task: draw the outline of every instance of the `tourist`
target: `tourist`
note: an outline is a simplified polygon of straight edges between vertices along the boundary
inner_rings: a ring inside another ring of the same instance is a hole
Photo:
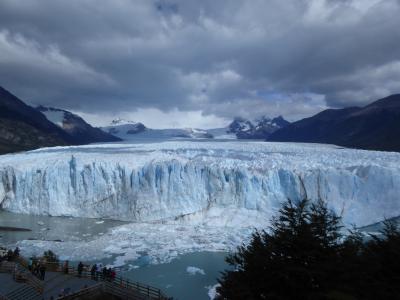
[[[40,272],[40,279],[44,281],[45,280],[45,276],[46,268],[44,264],[40,264],[39,270]]]
[[[36,261],[32,261],[31,272],[33,275],[36,267]]]
[[[105,280],[106,280],[107,276],[107,268],[105,267],[103,267],[102,272],[102,279]]]
[[[111,268],[108,268],[106,272],[107,281],[111,281]]]
[[[39,277],[40,279],[40,264],[38,263],[36,263],[35,270],[35,275]]]
[[[30,257],[28,263],[28,267],[29,271],[33,272],[32,271],[33,259],[34,258]]]
[[[20,251],[21,250],[17,247],[16,247],[13,254],[14,255],[14,259],[15,258],[19,257]]]
[[[78,276],[81,277],[82,276],[83,268],[84,266],[82,262],[79,262],[78,267]]]
[[[39,263],[35,262],[33,272],[34,275],[38,277],[40,272],[40,270]]]
[[[96,279],[97,281],[99,277],[100,277],[102,269],[102,265],[103,264],[99,263],[97,264],[96,265]]]
[[[110,275],[111,279],[111,281],[115,281],[114,280],[116,276],[116,273],[114,269],[111,269]]]
[[[91,268],[90,274],[91,272],[91,278],[92,280],[96,280],[96,270],[97,272],[96,268],[97,268],[96,264],[93,264]]]
[[[66,274],[68,274],[69,270],[69,262],[67,259],[64,263],[64,267],[63,267],[65,275]]]
[[[8,261],[12,261],[13,257],[13,252],[10,248],[10,250],[8,250],[7,255],[7,259]]]

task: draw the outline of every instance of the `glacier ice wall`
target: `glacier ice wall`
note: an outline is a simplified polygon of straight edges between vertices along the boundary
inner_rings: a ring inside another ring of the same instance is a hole
[[[212,208],[222,208],[256,212],[268,219],[279,207],[281,202],[289,198],[295,200],[307,197],[314,200],[321,198],[344,217],[344,222],[363,225],[400,215],[400,154],[342,149],[320,145],[300,145],[257,143],[210,143],[176,142],[145,145],[113,145],[51,148],[14,155],[0,156],[0,204],[3,209],[14,212],[60,216],[101,217],[135,221],[153,221],[167,219],[184,219],[193,214],[206,214]]]

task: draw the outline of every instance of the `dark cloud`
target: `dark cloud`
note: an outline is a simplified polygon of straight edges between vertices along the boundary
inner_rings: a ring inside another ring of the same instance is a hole
[[[309,115],[327,106],[336,107],[365,104],[375,99],[400,91],[400,4],[397,0],[301,0],[286,1],[274,0],[216,1],[212,0],[150,1],[146,0],[128,1],[62,0],[32,1],[1,0],[0,8],[0,84],[32,103],[56,106],[92,114],[117,114],[123,112],[155,108],[162,111],[195,111],[227,119],[235,115],[282,114],[294,119]]]

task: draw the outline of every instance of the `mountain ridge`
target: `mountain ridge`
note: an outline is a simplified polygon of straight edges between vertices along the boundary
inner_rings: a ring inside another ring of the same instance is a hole
[[[84,120],[84,119],[77,115],[66,110],[52,107],[39,106],[35,108],[44,114],[48,120],[52,122],[61,128],[73,137],[75,143],[82,144],[86,144],[100,142],[112,142],[121,141],[121,139],[103,131],[101,129],[93,127]]]
[[[311,117],[300,120],[289,125],[275,132],[267,139],[268,141],[293,142],[325,143],[354,148],[359,148],[369,150],[400,151],[400,94],[394,94],[371,103],[363,107],[351,107],[339,109],[331,109],[325,110]]]
[[[48,120],[43,114],[25,103],[6,89],[0,87],[0,153],[7,153],[34,149],[44,147],[75,144],[73,140],[68,134]]]
[[[261,116],[263,117],[256,119],[253,121],[240,117],[235,117],[233,121],[228,125],[227,133],[231,133],[235,134],[238,139],[265,139],[269,137],[272,133],[288,125],[291,123],[287,121],[281,116],[276,117],[271,119],[265,116]]]

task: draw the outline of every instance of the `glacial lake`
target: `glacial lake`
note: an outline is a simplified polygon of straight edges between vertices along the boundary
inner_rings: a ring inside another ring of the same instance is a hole
[[[228,267],[224,259],[227,253],[219,252],[197,252],[178,256],[169,263],[157,264],[151,264],[145,255],[134,261],[129,261],[123,266],[117,269],[118,273],[129,279],[160,288],[163,292],[177,300],[191,299],[196,300],[205,300],[210,299],[208,295],[209,289],[216,284],[221,272]],[[14,248],[18,241],[30,239],[59,241],[76,240],[89,240],[106,232],[111,228],[119,225],[126,224],[126,222],[85,218],[55,217],[41,216],[18,214],[0,211],[0,227],[12,227],[29,229],[32,231],[18,231],[0,230],[0,245]],[[94,262],[108,264],[113,262],[113,257]],[[89,260],[84,263],[94,263]]]
[[[145,253],[138,259],[126,262],[123,266],[117,268],[117,272],[126,278],[160,288],[166,294],[180,300],[188,299],[199,300],[205,300],[210,299],[208,295],[209,289],[216,284],[221,272],[229,267],[224,260],[227,253],[221,252],[195,252],[178,256],[169,263],[155,264],[150,264],[148,258]],[[13,248],[18,241],[31,239],[57,241],[61,243],[65,241],[88,241],[104,234],[110,229],[116,226],[127,224],[127,222],[86,218],[56,217],[41,216],[18,214],[0,211],[0,227],[12,227],[29,229],[32,231],[18,231],[0,230],[0,245]],[[362,228],[362,231],[376,233],[382,229],[382,223],[376,223]],[[84,261],[89,264],[99,261],[105,265],[114,263],[115,256],[95,261]],[[393,219],[400,224],[400,217]],[[74,264],[79,262],[70,262]]]

